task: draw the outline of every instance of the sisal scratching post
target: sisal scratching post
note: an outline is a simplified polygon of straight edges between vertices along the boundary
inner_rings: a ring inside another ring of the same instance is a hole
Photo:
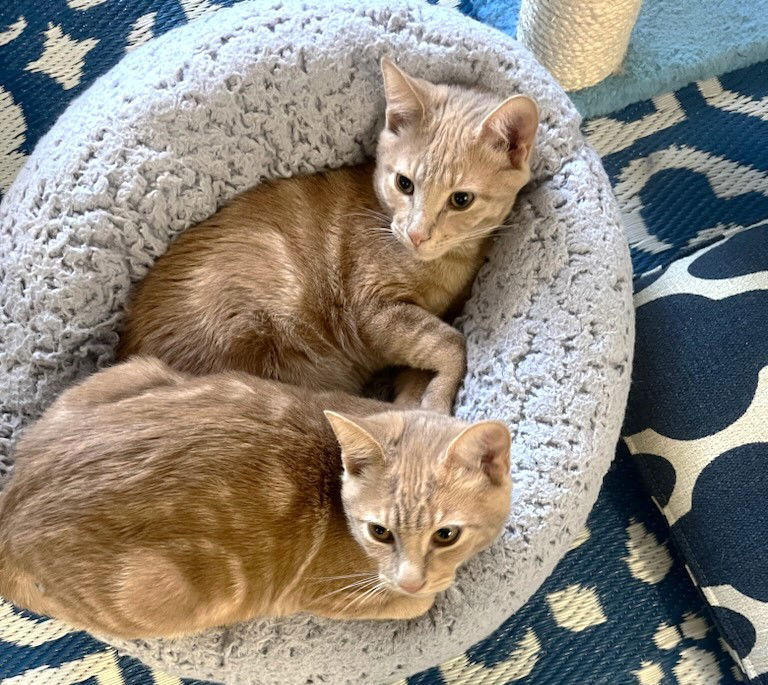
[[[522,0],[516,37],[526,45],[557,80],[565,90],[575,90],[594,85],[618,70],[625,56],[631,32],[637,18],[642,0]]]

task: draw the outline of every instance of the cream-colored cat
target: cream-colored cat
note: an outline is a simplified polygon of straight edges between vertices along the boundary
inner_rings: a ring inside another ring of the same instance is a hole
[[[234,371],[200,378],[173,371],[158,360],[135,359],[95,375],[66,392],[21,436],[14,473],[0,496],[0,594],[21,607],[59,618],[80,629],[130,638],[182,635],[255,617],[307,612],[342,619],[410,618],[428,611],[437,593],[452,584],[457,567],[495,540],[506,519],[510,506],[509,435],[503,423],[483,422],[470,426],[454,418],[421,411],[389,412],[390,405],[337,393],[316,393]]]
[[[516,96],[502,102],[488,93],[456,86],[434,84],[408,76],[388,61],[383,62],[387,120],[379,140],[375,164],[265,183],[236,198],[208,220],[181,235],[137,287],[128,312],[119,355],[147,354],[159,357],[177,369],[199,374],[236,369],[318,390],[342,390],[358,394],[374,372],[393,365],[431,372],[426,381],[413,373],[402,388],[403,397],[423,396],[421,407],[448,413],[466,369],[464,336],[441,319],[460,309],[484,256],[490,234],[507,218],[519,190],[530,180],[529,162],[538,122],[537,107],[529,97]]]

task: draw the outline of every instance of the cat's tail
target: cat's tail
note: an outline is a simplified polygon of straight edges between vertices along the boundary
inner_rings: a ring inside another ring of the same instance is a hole
[[[0,598],[10,601],[17,605],[19,596],[19,584],[17,574],[14,572],[9,560],[6,550],[0,546]]]
[[[12,601],[14,596],[16,595],[17,581],[16,575],[13,571],[13,561],[11,557],[8,527],[8,520],[9,518],[4,510],[4,505],[8,501],[4,491],[0,490],[0,597]]]
[[[50,608],[46,599],[41,591],[41,586],[31,575],[19,566],[7,541],[2,539],[2,532],[0,532],[0,598],[8,601],[18,607],[42,614],[50,614]]]
[[[7,532],[2,524],[3,502],[3,493],[0,491],[0,597],[12,602],[17,603],[17,599],[19,595],[19,581],[18,574],[15,570],[15,565],[11,554],[9,541]]]
[[[14,517],[8,514],[8,501],[7,488],[0,492],[0,597],[20,607],[34,610],[40,603],[40,594],[32,578],[19,567],[13,548],[13,532],[11,528]]]

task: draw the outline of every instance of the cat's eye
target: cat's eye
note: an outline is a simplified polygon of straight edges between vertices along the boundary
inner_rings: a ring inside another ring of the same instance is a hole
[[[461,530],[458,526],[447,526],[439,529],[432,534],[432,539],[435,544],[439,546],[448,546],[453,544],[458,540]]]
[[[473,193],[464,191],[453,192],[449,200],[451,207],[460,210],[466,209],[471,205],[475,197]]]
[[[394,542],[394,537],[391,531],[383,526],[375,523],[368,523],[368,529],[369,533],[374,540],[386,544],[390,544]]]
[[[401,174],[396,174],[396,184],[398,189],[405,194],[409,195],[413,193],[414,189],[414,185],[412,181],[407,177]]]

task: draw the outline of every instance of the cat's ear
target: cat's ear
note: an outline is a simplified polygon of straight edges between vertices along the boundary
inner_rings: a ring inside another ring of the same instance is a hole
[[[376,463],[383,461],[383,451],[381,445],[363,424],[364,420],[343,415],[332,411],[326,410],[324,414],[332,427],[342,451],[342,460],[345,471],[352,476],[360,476],[366,468]]]
[[[509,471],[510,465],[510,450],[511,440],[508,428],[504,423],[497,421],[483,421],[472,425],[463,430],[450,444],[445,452],[448,460],[469,468],[482,470],[493,484],[498,485],[502,484]]]
[[[407,125],[417,123],[423,118],[426,110],[427,93],[423,82],[408,75],[387,58],[383,57],[380,64],[383,77],[386,103],[386,125],[389,130],[396,133]]]
[[[517,95],[509,98],[496,107],[482,122],[480,135],[482,140],[496,149],[505,153],[509,158],[511,165],[515,168],[522,168],[528,164],[533,147],[539,119],[537,104],[531,98],[523,95]]]

